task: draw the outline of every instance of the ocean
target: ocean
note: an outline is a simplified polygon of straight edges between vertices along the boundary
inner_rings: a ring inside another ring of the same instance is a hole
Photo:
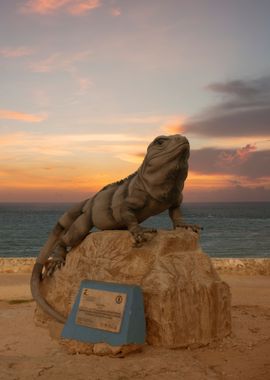
[[[250,257],[259,258],[266,257],[270,258],[270,202],[243,202],[239,203],[183,203],[182,212],[186,222],[200,225],[203,229],[201,233],[201,245],[205,253],[213,257],[232,257],[237,258]],[[67,210],[71,205],[66,203],[0,203],[0,257],[36,257],[45,241],[50,231],[61,214]],[[161,229],[171,229],[171,223],[167,211],[157,216],[149,218],[143,225]]]

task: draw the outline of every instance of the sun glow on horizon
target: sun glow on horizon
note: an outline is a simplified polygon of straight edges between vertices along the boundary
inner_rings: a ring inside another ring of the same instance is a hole
[[[191,149],[189,175],[185,188],[185,197],[195,199],[243,199],[270,199],[270,176],[269,170],[270,148],[269,122],[270,112],[270,74],[266,66],[270,59],[270,50],[264,47],[269,45],[270,31],[269,20],[270,2],[250,2],[250,6],[244,7],[238,2],[222,2],[222,6],[205,6],[200,2],[173,1],[170,5],[162,0],[137,1],[65,0],[22,0],[18,1],[2,1],[0,7],[1,34],[0,39],[1,91],[0,118],[0,201],[78,199],[132,173],[140,166],[149,143],[160,134],[183,134],[189,139]],[[254,25],[250,34],[250,19]]]

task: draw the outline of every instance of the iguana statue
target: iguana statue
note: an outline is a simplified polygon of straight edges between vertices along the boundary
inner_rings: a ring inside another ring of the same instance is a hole
[[[185,180],[188,173],[189,143],[186,137],[178,134],[170,136],[158,136],[148,147],[146,155],[141,165],[137,171],[121,181],[107,185],[92,197],[76,205],[62,215],[59,219],[49,236],[37,259],[33,269],[31,281],[31,289],[33,297],[45,312],[60,322],[65,322],[65,318],[52,308],[41,295],[39,288],[44,266],[46,266],[47,274],[50,274],[64,263],[67,252],[73,247],[79,244],[89,233],[93,227],[103,230],[111,230],[128,229],[132,235],[137,246],[141,245],[147,238],[147,234],[156,232],[156,230],[144,228],[138,224],[149,217],[160,213],[168,209],[174,228],[182,227],[186,228],[191,227],[196,233],[200,227],[185,225],[181,216],[180,207]]]

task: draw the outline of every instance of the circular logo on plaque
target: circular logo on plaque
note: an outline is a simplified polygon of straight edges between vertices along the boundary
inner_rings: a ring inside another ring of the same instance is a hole
[[[117,295],[119,296],[116,296],[115,301],[117,304],[121,304],[123,300],[123,297],[121,295]]]

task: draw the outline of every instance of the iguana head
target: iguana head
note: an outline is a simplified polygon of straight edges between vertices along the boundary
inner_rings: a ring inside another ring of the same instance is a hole
[[[182,191],[188,172],[188,161],[190,150],[188,141],[186,137],[179,134],[168,136],[157,136],[148,147],[147,153],[140,169],[141,177],[145,187],[149,193],[156,199],[161,201],[170,197],[170,194],[177,192]]]

